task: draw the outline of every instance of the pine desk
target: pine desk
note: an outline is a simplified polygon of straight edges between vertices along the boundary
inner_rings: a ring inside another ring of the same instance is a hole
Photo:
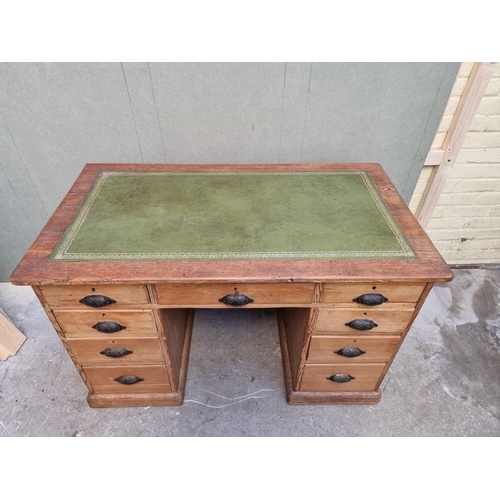
[[[10,278],[15,285],[31,285],[89,390],[88,403],[94,407],[177,405],[183,402],[193,316],[195,308],[277,308],[287,400],[292,404],[373,403],[380,400],[379,386],[434,282],[451,280],[454,276],[378,164],[203,165],[88,164]]]

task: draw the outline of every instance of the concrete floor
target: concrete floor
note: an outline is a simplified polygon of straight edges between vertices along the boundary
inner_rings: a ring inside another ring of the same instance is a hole
[[[86,402],[87,390],[30,288],[0,284],[0,305],[28,339],[16,355],[0,363],[0,436],[403,436],[500,436],[500,431],[500,270],[456,270],[453,283],[435,285],[382,385],[382,401],[376,406],[290,406],[286,403],[275,312],[271,310],[201,310],[196,312],[185,400],[183,406],[109,409],[91,409]]]

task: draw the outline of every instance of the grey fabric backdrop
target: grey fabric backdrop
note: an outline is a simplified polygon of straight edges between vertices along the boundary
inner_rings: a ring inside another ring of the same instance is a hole
[[[406,201],[410,199],[459,68],[458,63],[99,63],[0,63],[0,281],[7,281],[10,273],[60,202],[87,162],[219,163],[377,162],[382,164]]]

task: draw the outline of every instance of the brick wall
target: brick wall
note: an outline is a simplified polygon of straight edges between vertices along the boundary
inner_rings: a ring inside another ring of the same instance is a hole
[[[500,262],[500,64],[498,64],[489,83],[440,199],[426,231],[449,264],[484,263]],[[471,63],[464,63],[461,68],[442,121],[434,142],[433,147],[440,147],[443,141],[471,69]],[[432,167],[425,167],[422,172],[409,207],[415,211],[429,178]]]

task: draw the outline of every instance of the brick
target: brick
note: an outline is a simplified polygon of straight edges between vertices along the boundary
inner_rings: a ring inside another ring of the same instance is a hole
[[[428,181],[428,179],[419,179],[415,187],[414,193],[413,194],[421,195],[424,191],[427,185]]]
[[[437,216],[445,218],[455,218],[478,217],[484,217],[488,216],[491,212],[491,205],[478,205],[470,206],[454,205],[456,206],[443,207],[437,207],[432,216]],[[438,208],[441,210],[438,212]]]
[[[430,234],[432,240],[435,245],[440,252],[444,254],[447,253],[455,253],[459,247],[460,246],[458,242],[453,240],[445,241],[441,241],[432,239],[432,234]]]
[[[436,218],[432,217],[429,223],[426,230],[431,231],[442,229],[459,229],[464,226],[464,222],[462,219],[442,218]]]
[[[496,205],[499,203],[500,199],[500,192],[495,192],[497,193],[483,193],[476,195],[476,198],[475,205]],[[464,196],[461,193],[460,196]]]
[[[437,205],[432,215],[432,218],[441,218],[445,214],[445,210],[446,210],[443,206]]]
[[[500,147],[498,148],[469,149],[461,149],[456,161],[460,163],[500,163]]]
[[[489,117],[488,116],[478,115],[476,114],[474,117],[472,122],[469,128],[469,132],[474,131],[481,131],[481,132],[486,130],[486,122]]]
[[[455,189],[459,183],[464,181],[462,181],[453,179],[448,179],[442,192],[444,194],[450,194],[455,192]]]
[[[490,206],[488,212],[488,216],[495,217],[500,217],[500,204],[498,205]]]
[[[408,205],[410,208],[418,204],[421,198],[421,194],[416,194],[414,193],[411,199],[409,204]]]
[[[497,62],[493,73],[492,76],[493,77],[500,77],[500,63],[498,62]]]
[[[454,84],[451,92],[451,96],[462,96],[465,87],[468,80],[468,76],[458,76]]]
[[[499,249],[490,249],[492,250],[469,251],[463,252],[465,251],[445,252],[443,253],[443,257],[448,264],[484,264],[497,263],[499,256]]]
[[[492,77],[490,80],[484,95],[487,96],[499,96],[500,94],[500,77]]]
[[[500,163],[496,164],[485,164],[477,163],[467,164],[455,163],[452,170],[451,170],[449,179],[469,179],[500,178]]]
[[[419,178],[417,182],[417,185],[426,187],[425,186],[430,178],[430,172],[432,172],[432,168],[424,168],[421,173]]]
[[[485,130],[488,131],[492,131],[492,132],[496,131],[500,132],[500,115],[490,115],[492,116],[485,117]]]
[[[444,111],[443,116],[455,115],[454,114],[458,106],[460,99],[459,97],[452,97],[454,96],[450,97]],[[495,114],[493,113],[488,113],[491,114]]]
[[[475,230],[477,234],[481,236],[483,229],[492,230],[496,230],[499,238],[500,236],[500,217],[490,217],[486,216],[487,212],[486,210],[485,216],[468,218],[463,217],[453,218],[447,218],[431,219],[427,228],[430,231],[435,231],[435,237],[439,238],[439,230],[457,230],[455,233],[457,237],[462,237],[462,230]]]
[[[480,179],[458,180],[448,180],[447,185],[455,183],[452,192],[457,193],[469,193],[473,192],[478,193],[489,192],[493,192],[497,191],[500,200],[500,179],[496,178],[492,178],[490,179]]]
[[[480,148],[500,148],[500,133],[496,132],[469,132],[466,136],[462,147],[467,149]]]
[[[483,97],[480,103],[476,114],[485,115],[500,115],[500,97]]]
[[[461,228],[459,229],[440,229],[428,230],[429,235],[433,241],[449,241],[454,240],[461,241],[462,239],[469,240],[479,238],[480,241],[490,239],[500,239],[500,228],[487,228],[479,230],[474,228]]]
[[[434,241],[434,243],[447,262],[455,262],[459,261],[464,262],[498,262],[500,255],[500,239],[493,239],[485,240],[475,239],[462,241],[461,239],[446,241]]]
[[[421,171],[420,178],[419,176],[419,181],[422,180],[423,180],[427,181],[430,177],[433,171],[434,167],[430,166],[424,166]]]
[[[462,147],[466,149],[481,148],[500,148],[500,133],[496,132],[469,132],[466,137],[463,143]]]
[[[437,132],[434,138],[432,143],[431,148],[441,148],[442,146],[447,133],[445,132]]]
[[[448,206],[463,205],[465,206],[470,205],[474,205],[477,197],[477,193],[467,193],[465,194],[460,194],[459,196],[452,194],[441,194],[439,201],[439,205],[444,207]]]
[[[458,73],[458,77],[468,77],[470,74],[472,70],[474,62],[462,62]]]
[[[481,131],[496,132],[500,132],[500,115],[493,115],[489,116],[481,115],[475,115],[475,116],[468,131]]]
[[[462,238],[458,238],[454,240],[445,241],[439,240],[436,242],[447,251],[460,249],[462,251],[467,251],[471,252],[476,251],[484,251],[493,250],[500,251],[500,238],[484,239],[484,240],[472,238],[473,239]]]
[[[453,118],[452,114],[447,116],[443,116],[439,125],[437,133],[438,132],[446,132],[449,130],[451,122]]]
[[[498,231],[498,235],[500,238],[500,217],[486,216],[485,217],[467,218],[462,219],[463,225],[462,227],[466,228],[475,229],[495,229]],[[455,219],[448,219],[451,220],[457,220]]]

